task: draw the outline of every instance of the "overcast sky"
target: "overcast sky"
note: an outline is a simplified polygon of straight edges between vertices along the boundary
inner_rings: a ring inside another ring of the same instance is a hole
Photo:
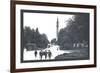
[[[40,33],[43,34],[41,33],[45,33],[47,36],[49,40],[49,41],[53,39],[54,38],[56,38],[56,31],[57,17],[59,21],[59,29],[64,28],[66,26],[66,22],[64,21],[68,20],[68,19],[73,17],[73,15],[63,14],[49,14],[35,13],[24,13],[24,28],[26,26],[30,26],[31,30],[33,27],[34,29],[38,28]]]

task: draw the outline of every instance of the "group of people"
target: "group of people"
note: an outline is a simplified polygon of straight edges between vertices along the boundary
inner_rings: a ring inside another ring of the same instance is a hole
[[[34,54],[36,58],[38,53],[41,60],[43,59],[43,55],[44,56],[46,60],[48,58],[51,59],[52,54],[50,50],[44,50],[46,51],[41,50],[40,52],[35,51]]]

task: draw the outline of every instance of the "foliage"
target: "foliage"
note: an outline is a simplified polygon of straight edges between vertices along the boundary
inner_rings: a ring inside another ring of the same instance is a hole
[[[60,29],[58,37],[58,45],[60,45],[61,49],[69,49],[73,48],[73,43],[77,42],[88,41],[89,41],[89,14],[88,13],[84,13],[82,14],[78,14],[74,15],[73,19],[71,19],[67,20],[68,24],[66,24],[66,27],[62,29]]]
[[[56,44],[56,38],[54,38],[51,40],[51,44]]]
[[[37,27],[35,31],[35,29],[31,29],[30,27],[25,27],[24,30],[24,43],[23,41],[24,45],[25,48],[28,43],[32,43],[36,45],[38,49],[39,48],[46,48],[49,42],[47,37],[46,34],[40,34],[39,30],[38,29]]]

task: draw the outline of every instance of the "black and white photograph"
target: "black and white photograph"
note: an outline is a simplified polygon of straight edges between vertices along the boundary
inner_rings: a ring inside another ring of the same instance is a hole
[[[11,72],[19,72],[34,71],[51,70],[64,69],[81,68],[92,67],[96,67],[96,6],[90,5],[83,5],[71,4],[51,3],[24,1],[12,1],[11,4]]]
[[[32,62],[32,61],[36,62],[45,61],[54,61],[71,60],[84,60],[89,59],[89,13],[84,13],[66,12],[47,11],[43,11],[25,10],[20,10],[22,11],[22,15],[21,20],[23,24],[22,29],[22,38],[21,42],[22,46],[21,50],[23,55],[20,55],[23,57],[21,57],[23,61]]]

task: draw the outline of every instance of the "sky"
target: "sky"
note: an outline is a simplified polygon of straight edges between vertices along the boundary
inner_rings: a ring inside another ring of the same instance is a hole
[[[67,24],[67,22],[66,22],[68,19],[73,17],[73,15],[63,14],[50,14],[36,13],[24,13],[24,25],[22,26],[26,27],[24,26],[28,26],[32,29],[33,27],[34,29],[38,28],[40,33],[43,34],[44,32],[47,36],[49,41],[53,39],[54,38],[56,38],[56,31],[57,19],[58,17],[59,25],[59,31],[62,27],[63,29]]]

